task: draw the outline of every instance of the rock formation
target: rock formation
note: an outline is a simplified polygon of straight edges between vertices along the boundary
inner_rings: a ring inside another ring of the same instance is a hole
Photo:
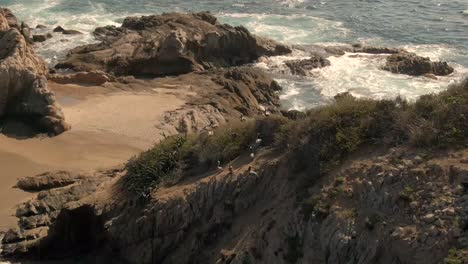
[[[47,89],[47,81],[45,77],[48,71],[45,62],[36,55],[19,29],[16,18],[8,10],[2,9],[0,13],[0,119],[20,119],[25,120],[41,130],[54,135],[60,134],[70,127],[65,123],[63,114],[55,101],[54,94]]]
[[[388,57],[385,65],[383,69],[390,71],[394,73],[398,73],[410,75],[415,76],[419,76],[427,74],[433,74],[437,76],[445,76],[453,73],[454,69],[445,62],[433,62],[428,58],[422,57],[412,53],[398,53]]]
[[[292,74],[304,76],[308,76],[311,74],[311,70],[328,66],[330,66],[330,61],[320,56],[316,55],[317,56],[314,56],[309,59],[299,60],[295,60],[287,61],[285,62],[286,66],[290,69]]]
[[[94,33],[101,43],[83,46],[71,50],[66,60],[60,63],[55,67],[62,68],[68,68],[78,71],[100,70],[119,75],[151,75],[156,76],[175,75],[217,67],[235,66],[250,63],[262,56],[282,55],[291,52],[290,48],[271,40],[253,36],[246,28],[219,24],[214,16],[208,13],[195,13],[191,14],[169,13],[156,16],[132,17],[126,18],[121,27],[108,26],[103,28],[97,28]]]
[[[252,117],[269,113],[279,113],[279,107],[280,105],[278,92],[281,88],[278,83],[262,70],[248,67],[234,67],[227,69],[218,69],[200,73],[193,73],[171,78],[164,78],[160,80],[164,83],[171,84],[190,84],[191,92],[195,92],[197,96],[191,98],[184,108],[166,114],[164,123],[158,125],[165,131],[169,131],[173,134],[184,133],[194,133],[204,129],[212,129],[231,120],[239,121],[241,116]]]

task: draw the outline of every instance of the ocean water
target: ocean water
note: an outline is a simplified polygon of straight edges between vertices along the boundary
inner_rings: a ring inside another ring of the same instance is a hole
[[[90,33],[98,26],[111,25],[119,25],[126,16],[154,14],[175,11],[183,12],[208,10],[219,17],[221,21],[234,25],[243,25],[256,34],[272,38],[290,44],[314,44],[333,45],[347,43],[359,43],[404,48],[435,60],[447,60],[456,70],[453,75],[436,80],[392,74],[379,69],[385,59],[381,56],[372,56],[363,54],[357,57],[350,54],[337,58],[331,57],[332,66],[314,70],[313,77],[307,78],[292,76],[284,66],[284,61],[296,58],[306,58],[306,54],[296,50],[292,55],[271,58],[256,65],[273,73],[284,89],[282,96],[284,108],[305,109],[326,103],[337,93],[347,91],[358,97],[389,98],[400,96],[413,100],[423,94],[439,92],[445,89],[448,85],[468,76],[468,0],[262,0],[258,1],[244,0],[204,0],[200,1],[178,0],[6,0],[0,0],[0,5],[11,8],[19,18],[27,22],[31,27],[40,24],[51,26],[61,25],[67,28],[80,30],[87,34],[80,36],[58,37],[38,45],[38,52],[52,64],[65,55],[67,50],[75,46],[95,41]]]

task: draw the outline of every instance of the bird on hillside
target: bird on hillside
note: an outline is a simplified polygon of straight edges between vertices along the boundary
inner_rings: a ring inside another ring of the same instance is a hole
[[[217,168],[219,171],[223,171],[223,168],[221,167],[221,163],[218,159],[217,164]]]

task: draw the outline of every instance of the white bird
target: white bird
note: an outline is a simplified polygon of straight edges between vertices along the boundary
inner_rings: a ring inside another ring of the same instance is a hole
[[[253,160],[255,158],[255,154],[252,152],[250,155],[250,156]]]
[[[220,172],[221,171],[224,169],[221,167],[221,163],[218,159],[217,164],[217,168]]]
[[[214,131],[213,130],[209,130],[211,131],[208,131],[208,136],[213,136],[214,135]]]

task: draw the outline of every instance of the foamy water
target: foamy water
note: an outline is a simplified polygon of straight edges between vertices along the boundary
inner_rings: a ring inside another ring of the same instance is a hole
[[[70,48],[95,41],[91,33],[95,27],[109,25],[119,25],[126,16],[152,14],[173,11],[183,12],[209,10],[216,14],[222,22],[234,25],[243,25],[256,34],[268,37],[290,44],[313,44],[334,45],[338,43],[359,43],[403,48],[434,60],[447,60],[456,70],[453,75],[435,80],[394,74],[379,70],[385,59],[381,56],[346,54],[346,56],[329,58],[332,63],[330,67],[314,70],[312,77],[306,78],[291,75],[284,65],[285,60],[307,58],[307,54],[296,51],[289,56],[271,58],[256,65],[272,72],[284,89],[281,97],[286,108],[303,109],[326,103],[337,93],[347,91],[359,97],[390,98],[401,96],[412,100],[423,94],[438,92],[443,90],[451,83],[458,81],[468,74],[468,28],[468,1],[446,0],[408,1],[404,0],[385,1],[381,0],[369,1],[350,0],[346,1],[324,0],[272,0],[256,1],[234,0],[211,1],[207,0],[195,1],[177,0],[171,1],[133,0],[0,0],[0,4],[5,5],[10,8],[23,20],[32,26],[39,24],[47,25],[50,29],[58,25],[68,28],[82,31],[85,35],[75,36],[64,36],[59,34],[50,40],[37,45],[38,52],[51,64],[62,58]]]

